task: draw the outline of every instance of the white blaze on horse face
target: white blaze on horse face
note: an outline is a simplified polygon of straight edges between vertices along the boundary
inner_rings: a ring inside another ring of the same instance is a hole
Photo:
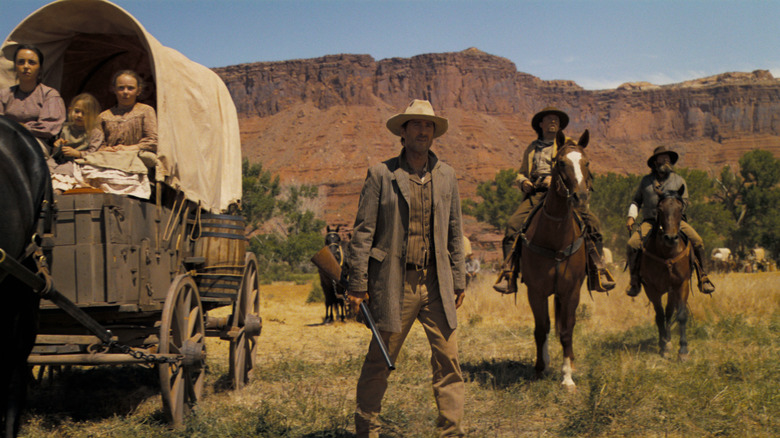
[[[583,157],[582,153],[577,151],[573,151],[566,154],[566,157],[572,162],[574,167],[576,180],[578,185],[583,184],[584,175],[583,175],[580,163]]]

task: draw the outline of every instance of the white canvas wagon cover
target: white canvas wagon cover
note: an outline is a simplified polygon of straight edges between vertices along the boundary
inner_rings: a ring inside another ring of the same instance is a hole
[[[137,71],[148,85],[138,100],[155,107],[158,119],[158,158],[161,162],[163,175],[156,175],[158,179],[183,192],[188,199],[201,203],[202,208],[215,213],[224,211],[232,203],[241,201],[241,152],[238,120],[235,106],[223,81],[212,70],[190,60],[177,51],[161,44],[130,14],[118,6],[104,0],[59,0],[40,8],[20,23],[3,42],[0,58],[0,88],[15,85],[12,57],[17,44],[34,44],[44,53],[43,82],[59,90],[66,102],[81,92],[90,92],[98,98],[103,109],[114,106],[115,100],[109,89],[110,79],[117,70],[130,69]],[[175,25],[176,17],[171,17],[171,25]]]

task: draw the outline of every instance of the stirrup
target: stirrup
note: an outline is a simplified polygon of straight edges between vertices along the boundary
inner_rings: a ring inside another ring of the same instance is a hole
[[[589,270],[587,278],[588,278],[588,287],[590,290],[594,290],[598,292],[607,292],[613,289],[616,285],[615,281],[611,274],[605,267],[601,269]]]
[[[517,292],[517,288],[516,283],[511,280],[512,275],[512,271],[503,271],[496,282],[493,286],[494,290],[502,294],[513,294]]]
[[[616,285],[614,278],[607,268],[602,268],[604,269],[599,270],[599,279],[603,288],[607,291],[614,289]]]
[[[715,287],[714,285],[709,279],[707,275],[702,275],[698,285],[701,292],[705,294],[711,294],[715,291]]]

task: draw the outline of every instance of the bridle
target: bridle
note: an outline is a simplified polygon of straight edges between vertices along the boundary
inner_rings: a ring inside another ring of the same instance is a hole
[[[573,149],[579,147],[575,144],[567,144],[558,151],[553,163],[553,167],[551,175],[554,175],[552,183],[556,194],[565,199],[568,204],[572,207],[575,202],[576,194],[570,190],[566,182],[560,169],[560,161],[558,157],[564,156],[567,149]],[[550,214],[544,207],[546,202],[542,206],[542,213],[549,219],[556,221],[561,221],[571,215],[573,208],[568,209],[567,215],[561,217]],[[589,171],[584,176],[587,189],[590,190],[591,175]],[[585,156],[580,147],[580,152]]]

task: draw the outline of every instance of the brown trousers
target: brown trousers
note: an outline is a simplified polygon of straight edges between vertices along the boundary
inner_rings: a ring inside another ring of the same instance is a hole
[[[439,292],[438,282],[433,269],[423,271],[407,270],[406,274],[402,310],[402,329],[401,333],[380,332],[394,363],[415,320],[420,321],[430,343],[432,354],[431,358],[433,391],[439,412],[437,423],[441,436],[464,436],[460,424],[464,410],[465,387],[459,363],[456,331],[449,328]],[[357,437],[379,437],[379,428],[378,417],[381,410],[381,403],[387,388],[390,372],[373,337],[357,385],[355,421]]]
[[[543,202],[546,192],[534,194],[525,198],[520,205],[507,222],[505,233],[505,238],[509,238],[514,239],[522,229],[524,224],[532,210],[539,204]],[[600,222],[596,216],[591,213],[586,206],[577,210],[585,225],[586,229],[586,233],[595,243],[599,243],[603,240],[600,231]]]
[[[628,246],[630,249],[638,251],[642,244],[642,239],[650,233],[652,229],[652,222],[644,221],[639,227],[634,230],[628,242]],[[703,247],[704,243],[702,238],[698,234],[686,221],[681,221],[680,227],[680,231],[688,237],[692,246],[695,247]]]

